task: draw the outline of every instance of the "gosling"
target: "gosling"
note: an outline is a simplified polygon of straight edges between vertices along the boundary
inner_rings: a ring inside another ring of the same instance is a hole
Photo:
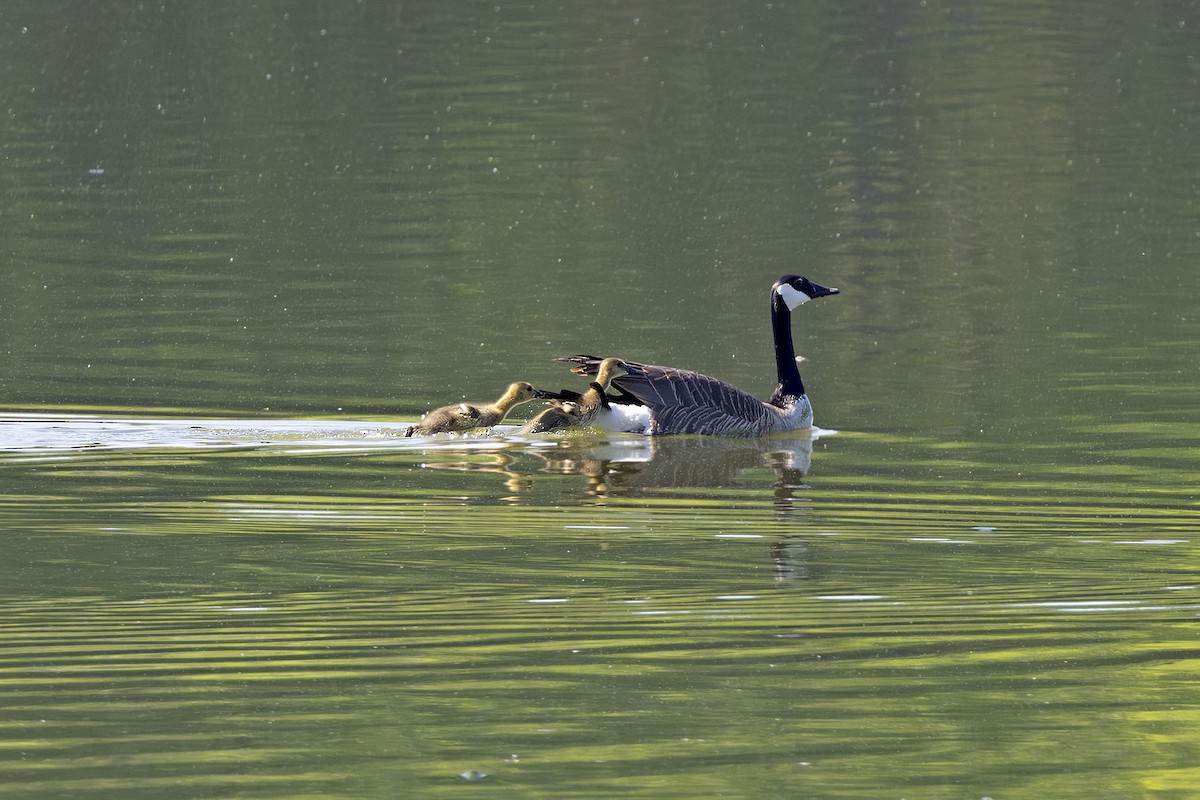
[[[568,391],[557,393],[544,393],[545,397],[552,400],[553,404],[539,414],[521,429],[522,434],[544,433],[567,428],[589,426],[599,421],[602,428],[610,429],[614,427],[598,419],[598,415],[604,418],[612,416],[613,408],[607,393],[612,379],[626,372],[624,362],[616,358],[607,358],[600,363],[595,380],[589,384],[589,389],[581,394]]]
[[[439,408],[425,414],[418,423],[407,428],[405,436],[425,436],[445,432],[463,432],[477,428],[492,427],[502,422],[512,408],[520,404],[545,397],[545,392],[534,388],[529,382],[516,382],[511,384],[500,398],[493,404],[479,404],[461,403]]]

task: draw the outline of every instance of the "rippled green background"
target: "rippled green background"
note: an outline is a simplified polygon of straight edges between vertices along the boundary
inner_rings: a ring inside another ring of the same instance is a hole
[[[862,3],[98,3],[67,1],[0,5],[0,359],[0,797],[245,798],[452,796],[544,797],[1191,798],[1200,784],[1197,675],[1200,272],[1200,18],[1196,4]],[[702,370],[766,397],[774,385],[766,290],[785,271],[843,289],[795,314],[796,344],[824,436],[761,442],[494,437],[417,443],[395,436],[403,421],[452,399],[488,399],[517,377],[556,389],[575,380],[550,359],[583,350]]]

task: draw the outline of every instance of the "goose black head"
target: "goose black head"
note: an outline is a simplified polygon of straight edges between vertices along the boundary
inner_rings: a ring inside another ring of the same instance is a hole
[[[804,277],[792,275],[785,275],[778,280],[772,288],[773,299],[777,297],[785,303],[790,311],[810,299],[841,293],[839,289],[826,287],[815,283]]]

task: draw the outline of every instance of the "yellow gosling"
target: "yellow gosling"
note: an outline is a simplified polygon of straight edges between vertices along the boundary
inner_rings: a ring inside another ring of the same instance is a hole
[[[577,396],[567,393],[554,400],[552,405],[539,414],[522,428],[521,433],[527,434],[544,433],[567,428],[590,426],[596,418],[597,414],[610,408],[607,391],[613,378],[625,373],[624,362],[616,358],[607,358],[602,361],[598,368],[595,381],[590,383],[588,390]]]
[[[500,398],[493,404],[480,404],[460,403],[439,408],[425,414],[419,422],[406,430],[405,436],[428,436],[436,433],[469,431],[476,428],[491,427],[500,423],[515,406],[544,396],[543,392],[534,388],[529,382],[516,382],[511,384]]]

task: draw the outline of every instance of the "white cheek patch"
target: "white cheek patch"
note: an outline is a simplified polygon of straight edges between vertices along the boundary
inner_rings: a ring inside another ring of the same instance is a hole
[[[781,284],[777,290],[778,294],[791,311],[798,306],[811,299],[809,296],[788,284]]]

